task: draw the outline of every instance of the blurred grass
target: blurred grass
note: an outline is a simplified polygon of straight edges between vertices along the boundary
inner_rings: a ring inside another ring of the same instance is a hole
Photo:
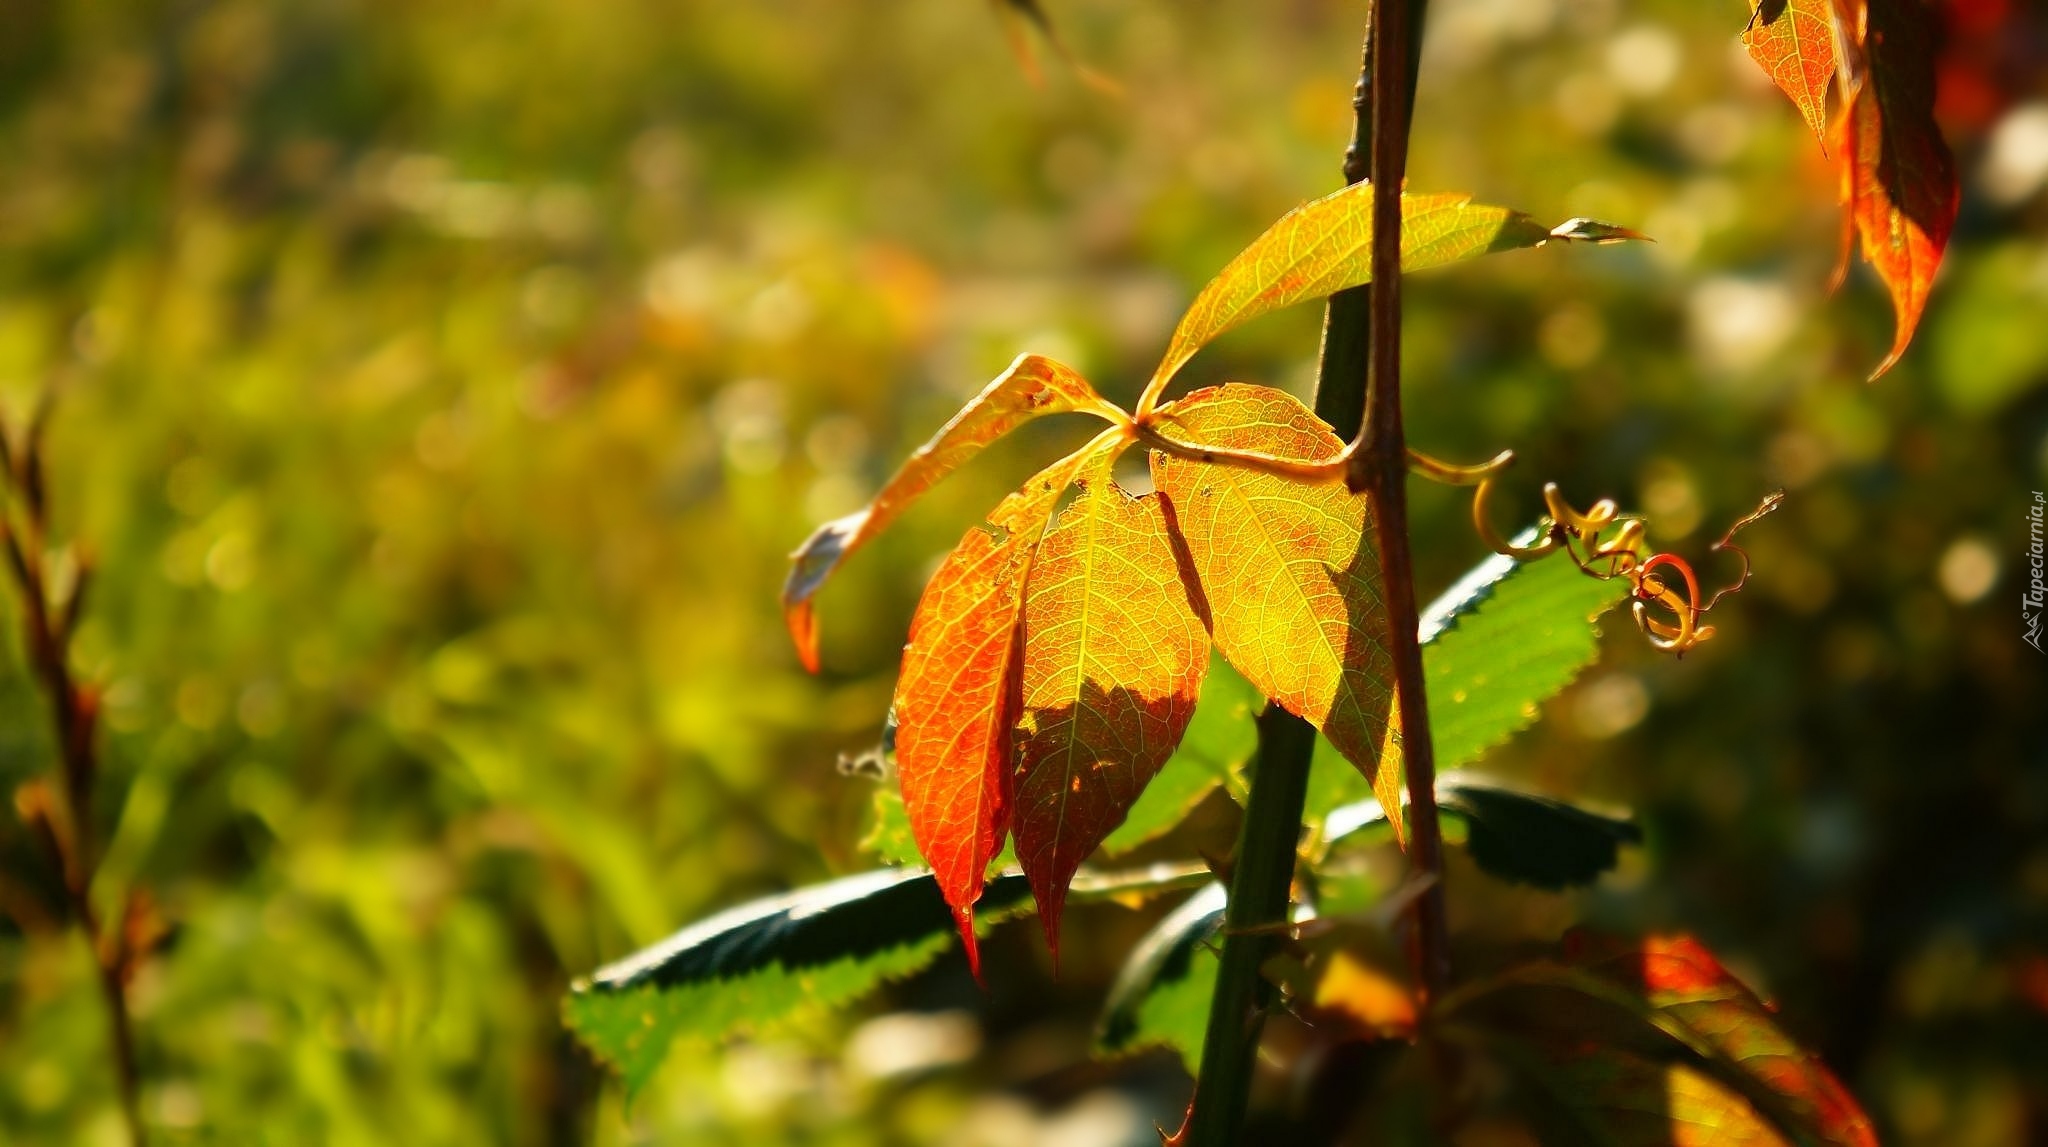
[[[775,613],[784,555],[817,522],[855,507],[895,462],[1020,350],[1061,356],[1128,401],[1192,291],[1273,216],[1335,185],[1361,18],[1353,5],[1056,4],[1066,39],[1128,92],[1103,98],[1054,65],[1034,90],[982,3],[311,3],[13,2],[0,11],[0,406],[18,419],[52,386],[56,516],[101,567],[77,660],[106,690],[103,904],[139,880],[175,926],[134,986],[148,1114],[164,1142],[954,1142],[962,1119],[987,1143],[1144,1141],[1186,1087],[1163,1062],[1081,1067],[1094,1007],[1148,915],[1101,908],[1077,917],[1056,986],[1028,929],[997,934],[985,999],[953,959],[900,993],[903,1004],[974,1011],[981,1050],[959,1066],[903,1078],[863,1071],[855,1016],[789,1039],[683,1051],[630,1115],[558,1025],[567,979],[728,903],[853,868],[871,788],[832,766],[877,737],[906,621],[931,560],[1077,426],[1031,432],[936,492],[824,594],[825,676],[799,674]],[[1649,510],[1659,543],[1696,552],[1773,485],[1793,498],[1752,540],[1758,580],[1714,615],[1722,637],[1681,664],[1610,637],[1609,660],[1494,765],[1538,784],[1642,808],[1652,847],[1599,893],[1570,900],[1505,894],[1467,866],[1454,873],[1458,918],[1475,929],[1553,928],[1574,910],[1622,927],[1692,927],[1783,1005],[1787,1028],[1821,1047],[1899,1144],[2018,1144],[2048,1129],[2048,673],[2018,639],[2027,491],[2048,487],[2048,208],[2039,183],[1967,199],[1949,268],[1911,357],[1875,387],[1859,381],[1890,339],[1890,308],[1866,276],[1823,299],[1836,228],[1831,184],[1811,138],[1735,46],[1741,4],[1437,1],[1421,93],[1413,185],[1646,229],[1655,248],[1512,254],[1418,281],[1410,294],[1411,436],[1447,458],[1520,451],[1524,514],[1544,478]],[[0,1121],[9,1143],[105,1142],[118,1128],[89,963],[74,934],[47,928],[58,885],[11,816],[0,822]],[[1985,67],[2003,102],[1952,121],[1966,178],[1998,166],[2003,106],[2041,107],[2041,18],[2021,15]],[[1318,314],[1305,307],[1237,332],[1185,373],[1307,386]],[[50,748],[11,624],[0,660],[0,786],[47,771]],[[1416,492],[1425,597],[1479,558],[1459,493]]]

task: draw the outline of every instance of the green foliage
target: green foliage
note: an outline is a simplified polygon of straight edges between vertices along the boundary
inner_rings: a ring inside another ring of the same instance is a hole
[[[1451,585],[1422,611],[1419,624],[1438,767],[1447,772],[1478,763],[1485,753],[1536,722],[1542,703],[1560,692],[1599,656],[1597,618],[1627,595],[1627,582],[1587,577],[1562,554],[1527,562],[1493,554]],[[1370,794],[1367,788],[1326,740],[1319,739],[1306,811],[1312,822]],[[1531,530],[1514,539],[1516,545],[1529,546],[1537,537]]]
[[[1556,799],[1500,788],[1473,777],[1447,777],[1438,789],[1441,808],[1466,822],[1466,848],[1480,868],[1501,879],[1553,890],[1588,884],[1617,863],[1621,844],[1640,844],[1641,832],[1633,821],[1605,816]]]
[[[570,980],[726,906],[852,871],[874,790],[831,769],[881,723],[918,585],[964,526],[1077,434],[1053,418],[949,480],[826,591],[827,677],[799,673],[771,593],[804,535],[873,494],[896,462],[1023,346],[1053,349],[1097,379],[1142,378],[1182,304],[1268,221],[1332,187],[1357,49],[1357,10],[1339,5],[1051,4],[1078,55],[1121,81],[1128,99],[1100,99],[1051,67],[1041,88],[1018,76],[982,3],[388,5],[11,1],[0,32],[0,402],[17,423],[53,380],[51,513],[96,559],[75,665],[105,692],[100,822],[111,879],[149,891],[171,931],[137,969],[138,1048],[154,1141],[457,1144],[949,1144],[984,1119],[985,1069],[1080,1043],[1124,947],[1073,945],[1054,986],[1024,928],[992,940],[1028,1010],[975,995],[952,970],[883,990],[874,1008],[970,1007],[986,1052],[973,1068],[869,1087],[839,1053],[860,1012],[714,1054],[675,1055],[624,1119],[615,1082],[560,1027]],[[2041,488],[2041,201],[2025,181],[1973,199],[1912,353],[1877,387],[1850,383],[1891,339],[1890,305],[1861,270],[1824,306],[1831,186],[1793,191],[1811,135],[1777,95],[1730,84],[1725,57],[1741,6],[1638,0],[1621,4],[1485,5],[1437,22],[1413,170],[1544,214],[1611,217],[1654,234],[1655,247],[1510,254],[1406,282],[1409,441],[1448,459],[1519,450],[1518,474],[1656,509],[1674,545],[1695,549],[1775,484],[1792,496],[1751,541],[1758,579],[1715,612],[1716,642],[1676,665],[1614,641],[1611,671],[1649,701],[1636,727],[1590,733],[1571,698],[1486,768],[1548,792],[1614,794],[1656,832],[1658,864],[1598,902],[1622,923],[1683,913],[1789,1001],[1787,1026],[1833,1049],[1904,1147],[2021,1142],[2040,1114],[2039,1016],[2013,994],[2040,953],[2040,800],[2024,766],[2048,725],[2009,606],[2025,492]],[[115,1118],[98,991],[53,871],[11,809],[15,789],[53,764],[42,697],[21,666],[16,598],[0,594],[0,1141],[34,1147],[96,1143]],[[1302,389],[1319,316],[1303,306],[1244,325],[1188,364],[1186,386],[1236,379]],[[1458,577],[1473,545],[1463,497],[1418,484],[1412,517],[1422,584]],[[1078,1100],[1129,1104],[1137,1131],[1178,1117],[1172,1080],[1091,1073]],[[1025,1087],[996,1103],[997,1122],[1047,1136],[1064,1110]],[[1478,911],[1491,881],[1454,889],[1454,912]],[[2011,94],[2015,77],[1969,65],[1961,73]]]
[[[678,1040],[703,1044],[745,1033],[772,1032],[799,1013],[845,1006],[887,982],[926,967],[951,945],[952,918],[928,870],[888,868],[731,909],[691,927],[664,942],[603,969],[577,988],[563,1007],[567,1021],[589,1047],[619,1070],[629,1096],[642,1088]],[[1021,875],[1004,875],[992,882],[984,893],[984,920],[991,923],[1028,902],[1028,886]]]
[[[1132,950],[1106,1000],[1096,1034],[1097,1046],[1106,1053],[1119,1054],[1162,1045],[1177,1051],[1191,1075],[1199,1072],[1202,1046],[1219,963],[1215,944],[1227,902],[1227,888],[1220,882],[1209,885],[1169,913]]]
[[[1555,799],[1515,791],[1478,778],[1453,774],[1440,778],[1436,793],[1442,809],[1465,823],[1467,848],[1481,868],[1502,879],[1554,890],[1590,884],[1617,862],[1619,845],[1641,840],[1633,822],[1594,813]],[[1178,1051],[1191,1074],[1198,1073],[1201,1048],[1218,961],[1213,944],[1221,927],[1226,891],[1221,883],[1210,885],[1166,917],[1137,945],[1109,996],[1096,1038],[1107,1052],[1126,1052],[1164,1045]],[[1333,810],[1324,822],[1329,844],[1385,826],[1385,814],[1376,799],[1368,798]],[[1366,906],[1347,903],[1346,911],[1359,911]]]

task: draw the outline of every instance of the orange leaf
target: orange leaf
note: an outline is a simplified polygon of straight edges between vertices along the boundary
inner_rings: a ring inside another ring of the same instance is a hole
[[[987,867],[1008,827],[1011,737],[1019,700],[1017,674],[1023,591],[1036,552],[1061,493],[1097,454],[1122,441],[1119,431],[1111,431],[1037,475],[998,505],[988,521],[995,529],[971,528],[928,583],[911,624],[895,696],[897,768],[912,834],[953,912],[976,976],[980,971],[971,908],[982,892]]]
[[[1644,1000],[1765,1087],[1799,1123],[1815,1130],[1824,1141],[1849,1147],[1877,1147],[1873,1126],[1854,1098],[1818,1057],[1798,1045],[1778,1027],[1768,1006],[1723,967],[1706,947],[1690,936],[1653,936],[1631,944],[1574,934],[1567,937],[1567,951],[1574,964],[1642,995]]]
[[[787,623],[805,667],[814,673],[819,668],[812,598],[830,573],[854,550],[879,533],[914,500],[993,441],[1030,419],[1049,413],[1088,411],[1118,421],[1122,413],[1098,395],[1088,381],[1065,365],[1038,355],[1021,355],[902,465],[867,508],[820,526],[792,555],[792,567],[782,594]]]
[[[1868,6],[1867,75],[1840,122],[1838,149],[1843,202],[1860,238],[1863,258],[1872,265],[1892,297],[1896,317],[1895,338],[1888,354],[1870,376],[1873,380],[1892,368],[1909,346],[1957,216],[1959,194],[1952,157],[1933,118],[1935,72],[1925,16],[1917,0],[1875,0]]]
[[[1838,67],[1832,9],[1837,0],[1756,0],[1750,24],[1741,37],[1750,55],[1797,107],[1817,137],[1825,141],[1826,94]]]
[[[1401,797],[1403,767],[1399,753],[1384,753],[1392,696],[1386,620],[1379,587],[1379,563],[1366,496],[1350,494],[1341,482],[1305,483],[1226,463],[1196,461],[1155,452],[1151,461],[1154,479],[1213,611],[1211,634],[1227,660],[1267,697],[1317,726],[1371,782],[1398,839],[1406,840]],[[1248,448],[1299,461],[1325,460],[1342,450],[1342,442],[1309,409],[1283,391],[1234,383],[1198,391],[1157,411],[1160,423],[1175,439],[1227,448]]]
[[[1065,893],[1078,867],[1122,821],[1142,790],[1172,755],[1192,717],[1208,657],[1208,637],[1177,560],[1159,497],[1131,497],[1111,479],[1115,450],[1097,454],[1080,480],[1083,493],[1046,536],[1030,572],[1025,596],[1022,701],[1015,779],[1014,833],[1019,860],[1031,884],[1055,960]]]
[[[1414,1032],[1417,1020],[1416,999],[1409,989],[1385,973],[1341,949],[1331,956],[1316,985],[1313,1002],[1316,1009],[1341,1016],[1367,1034],[1379,1037],[1406,1037]]]

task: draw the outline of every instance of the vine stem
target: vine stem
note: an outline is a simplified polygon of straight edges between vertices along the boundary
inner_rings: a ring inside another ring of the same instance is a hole
[[[1441,845],[1406,524],[1406,455],[1399,401],[1399,200],[1425,0],[1373,0],[1354,106],[1354,132],[1342,167],[1347,185],[1374,178],[1373,283],[1332,294],[1327,305],[1315,403],[1316,414],[1355,446],[1347,450],[1373,501],[1399,697],[1407,763],[1409,843],[1412,865],[1432,878],[1416,903],[1412,951],[1418,984],[1433,999],[1446,981]],[[1260,970],[1284,931],[1315,740],[1311,725],[1271,705],[1258,721],[1259,751],[1230,881],[1221,958],[1193,1101],[1176,1144],[1219,1147],[1239,1143],[1265,1014],[1274,990]]]
[[[21,508],[27,543],[0,514],[0,544],[22,604],[24,637],[30,665],[49,695],[49,710],[59,753],[63,807],[60,813],[46,787],[34,781],[17,793],[16,803],[61,875],[67,907],[84,934],[95,963],[96,978],[106,1008],[117,1092],[131,1143],[143,1147],[148,1139],[140,1107],[140,1081],[127,996],[123,920],[107,924],[92,905],[90,890],[99,859],[91,815],[99,771],[95,738],[96,704],[77,683],[69,668],[69,648],[86,590],[88,567],[80,560],[67,598],[60,604],[52,597],[47,556],[49,531],[41,441],[48,410],[47,399],[31,421],[19,456],[9,450],[4,426],[0,426],[0,485]]]
[[[1401,399],[1401,356],[1400,191],[1404,184],[1420,41],[1420,12],[1411,12],[1410,0],[1374,0],[1370,45],[1372,211],[1374,230],[1371,254],[1369,368],[1366,416],[1348,479],[1351,489],[1366,491],[1373,504],[1388,628],[1388,644],[1396,684],[1398,728],[1408,796],[1407,843],[1411,867],[1429,881],[1414,904],[1409,943],[1416,984],[1426,1002],[1441,997],[1450,981],[1441,831],[1436,803],[1434,755],[1421,653],[1407,510],[1407,455]]]

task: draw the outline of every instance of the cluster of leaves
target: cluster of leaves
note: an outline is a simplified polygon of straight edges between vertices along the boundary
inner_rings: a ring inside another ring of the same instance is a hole
[[[837,1006],[928,965],[952,946],[952,915],[935,872],[917,864],[902,799],[884,786],[868,846],[888,867],[733,908],[597,972],[565,1005],[570,1026],[637,1091],[654,1073],[671,1045],[774,1030],[820,1006]],[[1421,632],[1440,759],[1460,771],[1532,724],[1538,707],[1597,658],[1597,619],[1623,597],[1622,583],[1584,578],[1565,562],[1521,562],[1495,555],[1447,590],[1424,613]],[[1101,1047],[1114,1054],[1163,1043],[1197,1063],[1215,961],[1206,945],[1220,919],[1224,888],[1199,865],[1081,870],[1074,893],[1088,900],[1155,897],[1195,883],[1205,885],[1135,949],[1101,1020]],[[1548,889],[1584,885],[1617,863],[1619,846],[1638,840],[1634,824],[1454,771],[1441,778],[1439,797],[1476,863],[1503,879]],[[1165,834],[1205,794],[1219,786],[1236,793],[1254,762],[1254,720],[1265,701],[1227,662],[1210,666],[1195,716],[1162,777],[1102,852],[1125,853]],[[1310,859],[1328,858],[1335,847],[1390,836],[1384,811],[1356,770],[1325,740],[1315,764],[1308,814],[1319,826]],[[977,929],[1033,909],[1029,880],[1012,864],[987,883],[977,904]]]
[[[1920,0],[1757,0],[1743,38],[1750,54],[1792,101],[1835,160],[1845,215],[1836,281],[1841,281],[1856,245],[1890,292],[1896,315],[1894,343],[1871,377],[1883,374],[1899,360],[1912,339],[1953,228],[1959,205],[1959,188],[1951,154],[1934,119],[1935,83],[1927,14]],[[1829,121],[1828,97],[1831,88],[1838,97],[1832,125]]]
[[[1240,384],[1206,388],[1161,406],[1156,400],[1182,364],[1218,335],[1265,312],[1364,283],[1369,277],[1371,187],[1361,183],[1289,212],[1232,261],[1191,303],[1133,414],[1125,415],[1069,367],[1036,355],[1023,355],[910,458],[866,509],[823,526],[798,550],[784,596],[791,630],[807,666],[818,665],[813,596],[833,569],[922,493],[999,436],[1030,419],[1057,412],[1095,413],[1113,425],[1084,447],[1040,472],[965,535],[929,582],[913,621],[895,696],[897,761],[912,834],[934,872],[978,972],[972,912],[991,862],[1011,834],[1055,955],[1065,892],[1079,866],[1113,832],[1183,739],[1214,648],[1263,696],[1313,723],[1369,780],[1399,839],[1403,759],[1387,738],[1392,690],[1369,501],[1330,477],[1296,475],[1339,457],[1345,444],[1293,396],[1268,387]],[[1409,271],[1555,240],[1609,241],[1626,233],[1580,219],[1546,229],[1524,214],[1451,195],[1403,195],[1402,267]],[[1112,477],[1117,457],[1138,441],[1148,446],[1154,492],[1132,496]],[[1080,494],[1054,518],[1070,485]]]

